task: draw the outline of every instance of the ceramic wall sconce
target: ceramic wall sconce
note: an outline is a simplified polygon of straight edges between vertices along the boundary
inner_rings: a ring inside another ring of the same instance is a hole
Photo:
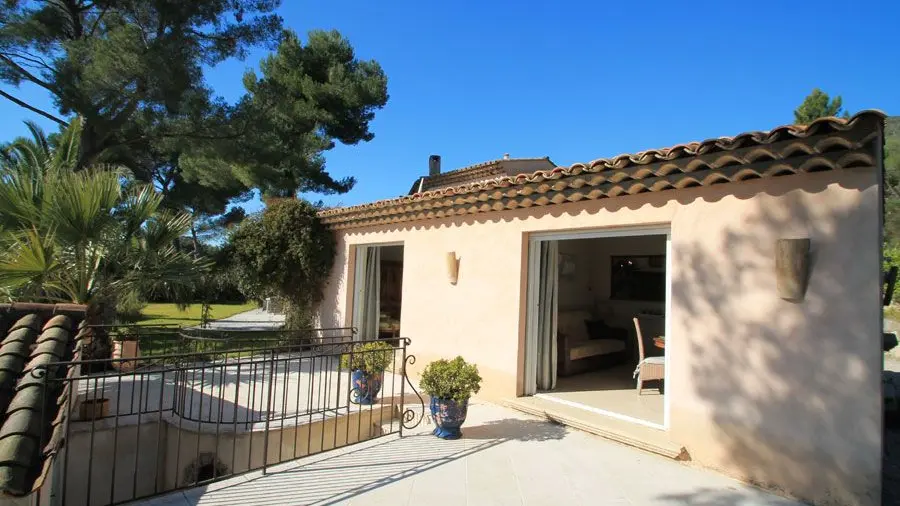
[[[775,256],[777,287],[778,296],[785,300],[796,302],[803,301],[808,284],[809,272],[810,239],[806,238],[798,239],[777,239]]]
[[[447,253],[446,257],[446,261],[448,276],[450,283],[456,285],[458,278],[459,264],[459,260],[456,256],[455,252],[452,251]]]

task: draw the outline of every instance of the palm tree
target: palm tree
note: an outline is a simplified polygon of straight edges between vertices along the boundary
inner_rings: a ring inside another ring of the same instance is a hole
[[[59,134],[50,137],[35,123],[31,121],[24,121],[31,135],[31,138],[21,137],[4,146],[0,146],[0,158],[7,165],[12,164],[23,168],[36,169],[42,169],[52,166],[60,169],[65,168],[72,170],[77,166],[78,154],[82,128],[82,122],[76,118],[70,125]]]
[[[135,183],[124,170],[113,167],[94,167],[77,172],[73,171],[80,122],[74,122],[51,143],[38,127],[29,124],[33,139],[19,139],[4,147],[0,159],[0,290],[7,298],[70,302],[94,305],[114,301],[123,294],[136,293],[145,297],[163,292],[176,301],[183,301],[207,267],[207,263],[176,248],[175,242],[190,229],[190,215],[161,210],[162,196],[151,186]]]

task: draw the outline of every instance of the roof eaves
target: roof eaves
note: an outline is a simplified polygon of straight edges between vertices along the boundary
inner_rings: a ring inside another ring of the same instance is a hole
[[[879,126],[877,135],[881,135],[885,115],[881,111],[867,110],[858,113],[849,119],[821,118],[806,126],[789,125],[762,132],[746,132],[738,135],[676,145],[669,148],[651,150],[552,169],[429,191],[414,195],[350,207],[333,209],[320,213],[320,218],[334,228],[345,228],[437,218],[458,215],[559,203],[587,198],[594,199],[644,191],[656,191],[739,181],[753,177],[767,177],[809,171],[807,167],[780,166],[772,173],[755,174],[752,169],[736,172],[733,164],[755,165],[768,155],[765,148],[778,147],[783,150],[776,156],[787,157],[799,156],[795,150],[808,150],[807,155],[818,149],[814,162],[827,166],[823,170],[878,163],[867,153],[846,153],[846,157],[836,160],[830,153],[838,149],[851,150],[850,141],[841,137],[855,130],[871,128],[869,122],[877,119]],[[546,202],[537,196],[518,196],[516,188],[535,185],[554,180],[569,180],[559,188],[550,188],[545,184],[525,191],[530,194],[562,191],[567,187],[572,194]],[[715,172],[699,179],[698,165],[704,165],[703,158],[713,158]],[[809,138],[828,137],[822,141],[839,145],[808,146]],[[462,195],[480,193],[486,200],[477,198],[462,200]],[[745,160],[736,160],[735,153],[752,151]],[[649,178],[657,181],[648,187],[642,180]],[[505,205],[491,204],[488,200],[504,200]],[[656,172],[649,169],[656,166]]]
[[[60,427],[65,419],[64,398],[71,389],[70,381],[48,382],[49,378],[55,378],[64,373],[47,366],[66,360],[76,323],[80,329],[75,339],[83,337],[88,328],[85,324],[86,306],[74,304],[48,304],[17,303],[0,305],[0,316],[23,315],[11,326],[11,330],[0,344],[0,413],[2,417],[0,428],[0,495],[21,497],[39,488],[61,441]],[[65,378],[71,377],[75,368],[70,366],[65,372]],[[57,410],[51,412],[45,408],[54,404]]]

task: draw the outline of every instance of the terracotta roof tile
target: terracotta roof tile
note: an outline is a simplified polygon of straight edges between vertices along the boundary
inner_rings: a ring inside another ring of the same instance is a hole
[[[367,204],[321,211],[320,217],[333,228],[353,228],[441,218],[628,195],[650,191],[663,191],[819,171],[878,165],[884,116],[881,111],[863,111],[848,119],[821,118],[806,126],[786,125],[767,131],[746,132],[732,137],[723,137],[595,160],[585,163],[465,184]]]
[[[30,355],[30,350],[38,335],[38,330],[34,328],[40,324],[35,315],[27,315],[18,321],[0,344],[0,414],[5,412],[15,392],[15,385]]]
[[[549,167],[554,167],[548,156],[542,158],[511,158],[491,160],[435,175],[424,176],[416,180],[410,192],[412,194],[448,187],[492,179],[498,177],[516,175],[515,166],[530,162],[543,162]]]
[[[60,428],[65,418],[64,410],[60,409],[70,389],[63,386],[62,382],[47,383],[48,377],[70,376],[74,370],[60,371],[48,369],[46,365],[70,359],[74,348],[74,336],[77,329],[82,329],[86,312],[85,306],[66,304],[45,304],[17,303],[0,305],[0,320],[8,323],[8,330],[0,345],[0,455],[0,493],[15,496],[26,495],[41,483],[41,479],[62,439]]]

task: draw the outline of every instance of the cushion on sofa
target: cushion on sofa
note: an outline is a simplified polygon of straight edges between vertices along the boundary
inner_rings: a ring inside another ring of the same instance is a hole
[[[589,341],[587,329],[584,322],[592,317],[588,311],[566,311],[558,313],[557,328],[558,333],[564,335],[572,342]]]

